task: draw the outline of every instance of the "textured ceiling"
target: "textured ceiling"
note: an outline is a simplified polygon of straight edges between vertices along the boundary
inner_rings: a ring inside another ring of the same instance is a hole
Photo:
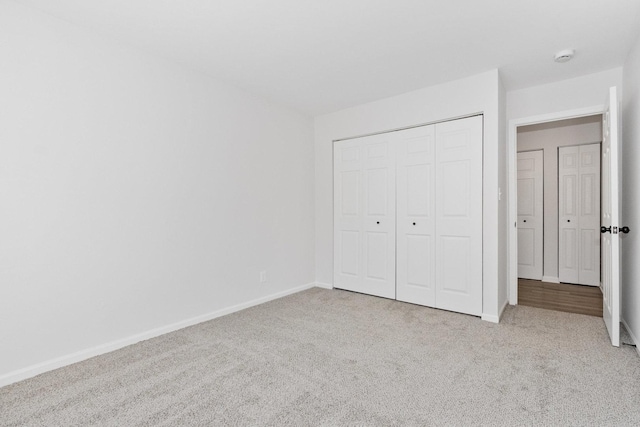
[[[14,0],[141,49],[150,51],[310,115],[316,115],[498,68],[508,90],[569,78],[620,66],[638,34],[640,18],[640,1],[636,0],[446,0],[262,0]],[[577,53],[573,61],[561,65],[553,62],[553,54],[563,48],[575,48]]]

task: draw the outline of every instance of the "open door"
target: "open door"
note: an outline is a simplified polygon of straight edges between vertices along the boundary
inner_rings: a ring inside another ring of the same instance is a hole
[[[619,273],[620,269],[619,246],[619,202],[618,197],[619,187],[618,156],[618,132],[619,126],[617,94],[616,87],[611,87],[609,93],[603,118],[602,169],[602,197],[601,224],[602,246],[602,282],[603,304],[603,318],[610,336],[612,345],[618,347],[620,343],[620,284]]]

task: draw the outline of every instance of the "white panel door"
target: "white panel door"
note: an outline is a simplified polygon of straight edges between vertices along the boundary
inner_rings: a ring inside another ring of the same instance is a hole
[[[612,345],[620,346],[620,310],[619,255],[619,238],[618,229],[619,223],[618,186],[618,133],[619,125],[617,95],[616,87],[612,87],[610,90],[603,119],[602,166],[602,208],[601,212],[602,242],[602,281],[603,303],[603,318],[610,336]]]
[[[429,125],[394,133],[397,158],[397,253],[396,292],[398,300],[435,307],[435,299],[435,168],[434,153],[435,125]]]
[[[578,213],[579,205],[579,146],[570,147],[560,147],[558,153],[558,163],[559,225],[559,269],[558,273],[560,282],[567,283],[579,283],[579,217]]]
[[[363,288],[360,292],[388,298],[395,298],[396,222],[395,216],[396,194],[395,150],[392,141],[392,134],[383,134],[363,138],[363,181],[364,187],[363,196],[364,230],[363,259]]]
[[[543,150],[517,153],[517,179],[518,237],[518,278],[541,280],[543,273]]]
[[[362,194],[363,190],[362,179],[362,141],[355,139],[335,143],[334,148],[334,286],[343,289],[360,289],[362,285],[362,279],[363,271],[361,255],[363,232]]]
[[[483,124],[482,115],[470,118],[435,124],[436,142],[436,189],[435,193],[436,243],[436,307],[453,311],[475,315],[482,315],[482,204]]]
[[[599,144],[580,145],[579,162],[579,189],[580,193],[578,209],[579,219],[579,227],[578,236],[579,240],[578,279],[579,284],[594,286],[600,286],[600,156],[601,148]]]
[[[595,286],[599,286],[600,280],[600,144],[583,145],[559,148],[559,278],[561,282]]]
[[[391,133],[336,142],[334,146],[334,287],[389,298],[395,298],[395,151],[391,141]]]

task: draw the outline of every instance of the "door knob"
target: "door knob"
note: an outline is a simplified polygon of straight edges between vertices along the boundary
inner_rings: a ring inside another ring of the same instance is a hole
[[[376,224],[380,224],[380,221],[377,221]]]
[[[630,228],[627,226],[623,226],[625,227],[620,227],[619,229],[620,233],[625,233],[625,234],[630,232]]]
[[[416,224],[416,222],[413,222],[414,227]]]
[[[601,233],[605,233],[607,232],[611,233],[611,226],[607,227],[603,226],[602,225],[600,229]]]

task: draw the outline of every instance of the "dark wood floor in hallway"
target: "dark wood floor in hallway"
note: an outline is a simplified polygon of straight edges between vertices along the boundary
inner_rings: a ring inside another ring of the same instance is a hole
[[[602,317],[602,293],[598,287],[568,284],[560,283],[560,284],[524,279],[518,279],[518,303],[522,305],[567,312]]]

